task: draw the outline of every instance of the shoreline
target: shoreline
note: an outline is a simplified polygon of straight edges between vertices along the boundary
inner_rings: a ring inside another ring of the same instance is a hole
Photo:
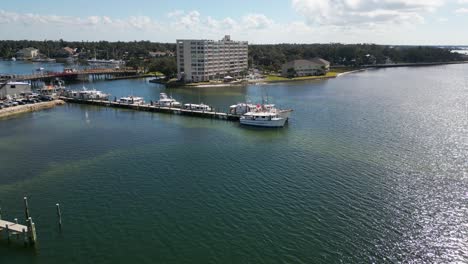
[[[55,106],[64,104],[66,103],[62,100],[53,100],[53,101],[34,103],[36,104],[22,105],[21,105],[0,109],[0,120],[9,117],[23,113],[38,111],[55,107]]]
[[[391,64],[369,65],[363,65],[362,67],[340,72],[330,71],[336,73],[336,75],[330,76],[312,76],[295,78],[287,79],[272,80],[262,79],[251,81],[244,82],[240,83],[220,83],[180,84],[163,84],[170,88],[177,88],[188,87],[201,88],[224,87],[239,87],[249,85],[262,85],[280,83],[298,82],[305,81],[316,81],[332,79],[346,75],[360,72],[365,71],[371,69],[390,68],[403,67],[426,67],[444,65],[463,64],[467,64],[468,61],[453,61],[449,62],[438,62],[416,63],[403,63]],[[340,69],[339,67],[334,69]]]

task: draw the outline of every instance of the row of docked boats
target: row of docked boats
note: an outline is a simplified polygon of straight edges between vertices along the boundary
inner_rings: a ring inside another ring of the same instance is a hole
[[[180,108],[197,111],[205,111],[207,112],[212,111],[212,108],[208,105],[202,103],[200,104],[194,104],[190,103],[186,104],[182,104],[173,98],[169,96],[165,93],[160,93],[159,100],[155,102],[151,101],[150,105],[159,107],[176,108]],[[123,97],[118,100],[119,103],[124,104],[133,104],[140,105],[145,104],[144,98],[140,97],[128,96],[130,97]]]
[[[263,127],[283,127],[286,123],[292,110],[283,110],[276,108],[274,104],[266,104],[238,103],[238,104],[230,106],[230,114],[239,116],[240,124],[245,125]],[[150,105],[159,107],[176,108],[186,109],[196,111],[210,112],[213,109],[208,105],[202,103],[198,104],[186,103],[188,104],[182,104],[170,96],[165,93],[160,93],[159,100],[155,102],[151,101]],[[65,91],[63,95],[70,98],[84,100],[109,100],[110,95],[93,89],[89,90],[83,87],[83,89],[78,91],[69,90]],[[144,98],[135,96],[126,96],[114,101],[121,104],[138,105],[144,105],[145,103]]]

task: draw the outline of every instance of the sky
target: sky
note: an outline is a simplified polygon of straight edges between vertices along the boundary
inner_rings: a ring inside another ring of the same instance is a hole
[[[231,39],[247,41],[257,44],[284,43],[369,43],[399,45],[468,45],[468,0],[268,0],[237,0],[233,1],[193,0],[91,0],[69,1],[39,0],[0,0],[0,39],[17,40],[23,39],[42,40],[56,40],[93,41],[98,40],[119,41],[147,40],[157,42],[173,42],[177,39],[220,39],[225,35],[231,35]]]

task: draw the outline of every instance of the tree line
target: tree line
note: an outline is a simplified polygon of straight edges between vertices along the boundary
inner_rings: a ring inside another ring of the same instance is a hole
[[[261,45],[249,45],[249,66],[269,71],[278,71],[283,63],[297,59],[310,59],[316,57],[320,57],[330,61],[332,65],[358,67],[369,64],[399,63],[436,62],[456,61],[464,59],[461,54],[453,53],[448,49],[428,46],[394,46],[370,44],[346,44],[332,43],[330,44],[283,44]],[[152,58],[148,53],[152,51],[176,51],[176,43],[159,43],[147,41],[118,42],[98,41],[65,41],[61,39],[57,41],[48,40],[40,41],[22,40],[18,41],[6,40],[0,41],[0,57],[5,58],[14,57],[16,52],[22,48],[31,47],[37,48],[43,54],[52,58],[64,58],[70,55],[62,48],[67,47],[76,48],[81,60],[94,58],[101,59],[121,59],[127,61],[127,66],[142,68],[148,71],[159,71],[168,76],[176,76],[176,57]]]
[[[269,70],[279,70],[282,64],[288,61],[299,59],[310,59],[316,57],[320,57],[329,61],[332,66],[345,66],[358,67],[371,64],[400,63],[437,62],[459,61],[464,59],[459,53],[452,53],[449,49],[427,46],[394,46],[370,44],[345,44],[333,43],[331,44],[286,44],[264,45],[253,45],[249,46],[249,64]]]

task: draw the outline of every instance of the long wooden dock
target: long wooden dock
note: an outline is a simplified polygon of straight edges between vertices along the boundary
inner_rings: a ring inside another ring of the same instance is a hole
[[[78,99],[66,97],[59,97],[64,101],[72,103],[84,104],[97,105],[99,106],[110,107],[128,109],[139,111],[157,112],[164,113],[181,115],[198,117],[202,118],[217,119],[232,121],[239,121],[240,115],[236,115],[222,112],[210,111],[202,111],[194,110],[179,108],[163,107],[155,105],[147,104],[125,104],[117,102],[106,100],[90,100]]]

